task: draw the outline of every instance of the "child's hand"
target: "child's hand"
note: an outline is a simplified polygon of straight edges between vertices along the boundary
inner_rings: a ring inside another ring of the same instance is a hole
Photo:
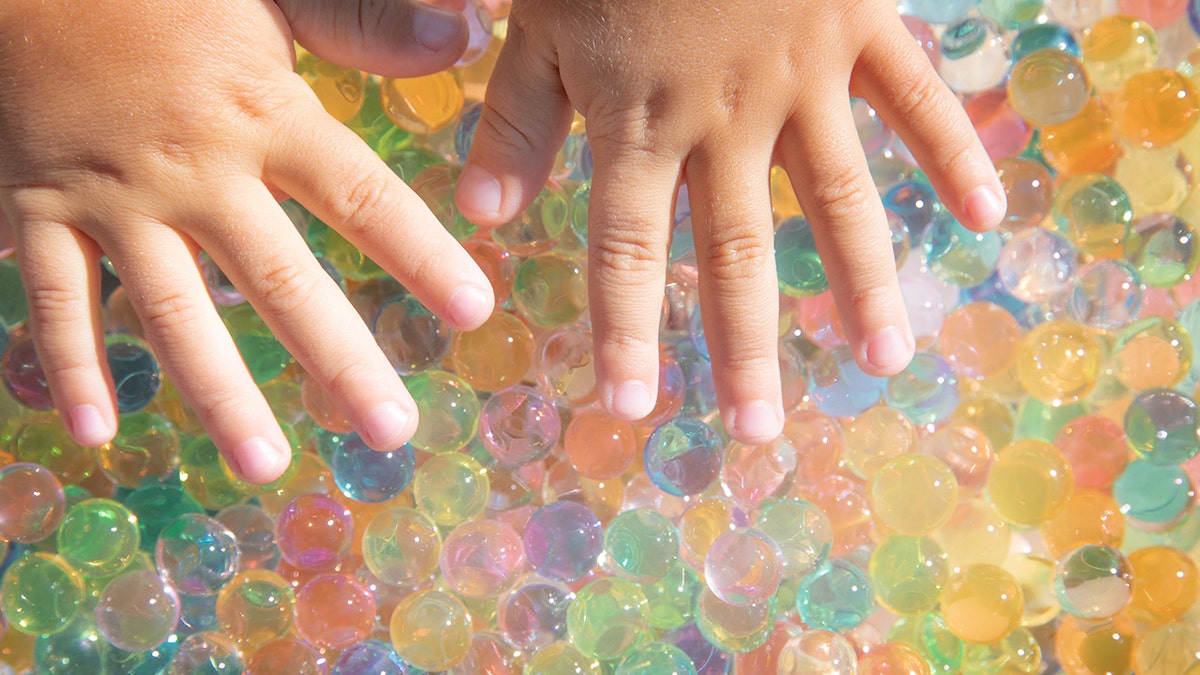
[[[489,281],[419,200],[353,133],[327,115],[305,82],[292,72],[293,36],[320,57],[383,74],[406,77],[451,66],[466,45],[465,25],[457,14],[402,0],[389,3],[286,0],[133,1],[4,0],[0,7],[0,202],[15,231],[39,354],[60,413],[73,437],[84,445],[99,445],[114,436],[116,416],[112,385],[105,364],[98,305],[98,257],[106,253],[117,270],[162,364],[238,475],[257,483],[275,479],[288,464],[287,443],[215,310],[195,265],[198,248],[208,252],[248,298],[290,352],[330,393],[370,446],[390,450],[406,441],[416,429],[415,404],[352,307],[314,258],[272,194],[288,193],[348,238],[410,288],[427,306],[460,328],[474,328],[488,317],[493,304]]]
[[[621,418],[636,419],[651,411],[656,391],[657,337],[674,192],[681,179],[688,183],[700,272],[701,307],[725,426],[738,441],[762,442],[777,436],[783,423],[776,345],[778,307],[768,175],[773,160],[787,169],[806,215],[815,225],[819,247],[848,338],[860,365],[872,375],[890,375],[902,370],[915,350],[896,276],[886,220],[852,122],[848,90],[867,99],[903,137],[952,213],[970,228],[997,225],[1005,210],[1000,183],[964,112],[900,21],[892,0],[514,0],[508,33],[458,193],[461,210],[480,224],[501,224],[530,202],[541,189],[572,118],[572,104],[587,118],[587,131],[595,161],[589,218],[590,290],[599,391],[604,404]]]

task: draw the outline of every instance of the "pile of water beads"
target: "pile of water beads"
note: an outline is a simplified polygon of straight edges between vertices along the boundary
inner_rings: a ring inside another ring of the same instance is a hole
[[[291,203],[285,205],[316,254],[343,286],[418,401],[423,425],[411,444],[389,453],[370,452],[210,262],[202,259],[214,300],[296,449],[292,469],[273,486],[251,486],[234,479],[147,349],[120,287],[107,296],[103,310],[122,417],[118,439],[97,450],[74,445],[54,415],[25,322],[27,310],[14,261],[0,257],[0,344],[6,390],[0,396],[0,672],[89,673],[686,673],[1195,675],[1200,672],[1200,515],[1196,511],[1200,313],[1197,160],[1200,156],[1200,2],[1185,0],[911,0],[901,5],[907,25],[962,101],[1000,172],[1009,200],[1008,220],[998,233],[971,234],[949,217],[896,137],[862,101],[853,103],[860,134],[892,225],[898,269],[920,350],[909,369],[887,380],[859,372],[844,342],[809,228],[781,174],[773,175],[782,309],[781,363],[789,412],[784,437],[764,447],[729,442],[716,415],[707,352],[696,306],[696,268],[686,199],[680,199],[664,311],[658,408],[638,424],[613,420],[595,406],[584,278],[590,161],[581,120],[563,149],[554,179],[525,214],[491,233],[479,233],[456,212],[451,196],[506,23],[469,1],[472,45],[459,67],[426,78],[381,80],[301,54],[297,67],[332,113],[359,133],[417,191],[489,274],[500,302],[493,318],[472,334],[453,332],[335,232]]]

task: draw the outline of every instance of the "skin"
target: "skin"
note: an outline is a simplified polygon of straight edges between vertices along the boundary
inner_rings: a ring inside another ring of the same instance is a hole
[[[700,300],[724,425],[737,440],[756,444],[776,438],[784,425],[776,342],[778,309],[768,177],[772,162],[785,167],[814,232],[848,339],[861,368],[881,377],[901,371],[915,349],[898,285],[884,213],[853,125],[848,95],[865,97],[905,140],[949,210],[966,226],[979,231],[997,225],[1004,214],[1004,195],[994,169],[962,109],[904,27],[891,0],[514,0],[505,44],[492,79],[471,154],[458,185],[458,202],[464,214],[482,225],[501,225],[526,206],[542,187],[576,108],[584,115],[595,166],[589,209],[589,278],[598,388],[603,405],[620,418],[639,419],[653,408],[657,386],[657,336],[675,192],[682,181],[688,183],[700,276]]]
[[[324,386],[369,445],[382,451],[401,446],[416,430],[416,406],[352,306],[313,257],[275,199],[289,193],[358,246],[413,291],[424,304],[462,330],[477,327],[492,312],[489,280],[414,194],[354,134],[328,116],[305,82],[293,73],[293,37],[321,57],[386,75],[414,76],[451,66],[466,46],[465,24],[457,14],[411,2],[373,3],[237,0],[207,2],[102,0],[85,3],[50,0],[7,0],[0,5],[0,139],[0,203],[14,230],[36,344],[57,407],[72,437],[88,446],[111,440],[117,418],[111,377],[105,364],[99,312],[99,255],[108,254],[135,307],[162,367],[194,410],[236,473],[253,482],[267,482],[281,475],[290,457],[284,436],[248,373],[206,292],[195,261],[199,248],[211,254],[304,368]]]
[[[331,119],[293,69],[292,38],[322,58],[384,75],[412,76],[452,65],[466,44],[465,25],[456,15],[408,1],[214,0],[208,2],[104,0],[6,0],[0,4],[0,139],[0,204],[15,233],[38,352],[67,430],[83,445],[110,441],[117,427],[113,387],[103,356],[97,259],[104,253],[113,262],[166,373],[195,411],[236,473],[256,483],[280,476],[287,463],[286,443],[208,297],[194,260],[201,248],[212,256],[304,368],[322,384],[371,447],[390,450],[412,437],[417,421],[413,401],[344,296],[318,265],[275,200],[290,194],[367,253],[454,327],[468,331],[485,321],[493,306],[488,280],[420,202],[353,134]],[[783,421],[775,342],[777,307],[767,178],[772,161],[784,165],[812,222],[850,342],[865,370],[882,376],[902,369],[914,350],[891,260],[886,223],[851,121],[847,90],[868,98],[903,136],[951,211],[971,228],[993,226],[1003,215],[1003,192],[965,116],[901,25],[889,0],[515,0],[505,45],[458,195],[463,212],[482,225],[502,224],[526,206],[542,187],[575,107],[586,116],[595,163],[591,202],[591,308],[601,400],[617,416],[636,420],[652,410],[657,383],[657,332],[674,190],[688,180],[701,273],[701,301],[725,425],[738,441],[759,442],[776,437]]]

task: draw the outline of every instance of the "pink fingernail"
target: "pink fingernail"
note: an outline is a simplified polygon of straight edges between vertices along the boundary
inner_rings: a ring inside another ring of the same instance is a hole
[[[653,403],[649,389],[644,383],[634,380],[628,380],[618,385],[613,391],[610,409],[614,416],[628,420],[636,420],[644,418],[653,411]]]
[[[377,450],[388,451],[395,449],[392,445],[398,446],[403,444],[390,442],[404,432],[411,422],[412,416],[398,404],[393,402],[385,402],[374,407],[363,420],[360,430],[363,438],[367,445]]]
[[[82,445],[89,447],[97,447],[109,441],[114,433],[109,424],[104,418],[97,407],[89,404],[83,404],[72,408],[68,416],[71,436]]]
[[[491,218],[497,217],[501,206],[502,190],[498,179],[487,171],[474,165],[468,165],[460,175],[457,186],[458,198],[473,211],[480,215]]]
[[[733,410],[728,421],[727,427],[731,434],[743,442],[756,443],[767,443],[779,436],[782,430],[782,413],[777,406],[773,406],[762,400],[756,400],[744,404]]]
[[[988,228],[998,225],[1005,215],[1005,207],[1001,199],[992,188],[982,186],[976,188],[969,193],[965,201],[965,210],[967,215],[974,227],[979,229]]]
[[[912,350],[908,342],[898,328],[894,326],[887,326],[871,337],[868,341],[866,349],[866,360],[879,371],[890,373],[900,372],[911,360]]]
[[[254,437],[245,441],[234,450],[228,460],[233,471],[245,481],[256,484],[267,484],[279,478],[284,472],[290,462],[290,453],[284,455],[284,451],[265,439],[258,437]]]
[[[449,319],[456,327],[469,330],[477,327],[487,320],[491,313],[494,303],[491,291],[485,292],[477,288],[468,286],[460,288],[453,292],[447,304],[446,311]]]

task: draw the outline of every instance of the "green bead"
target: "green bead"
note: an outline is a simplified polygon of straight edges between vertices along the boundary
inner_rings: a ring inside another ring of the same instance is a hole
[[[261,318],[249,304],[243,304],[225,309],[222,313],[223,319],[252,377],[257,384],[262,384],[280,375],[292,361],[292,357],[283,346],[273,335]]]
[[[513,285],[512,296],[518,310],[531,323],[545,327],[555,327],[574,321],[587,306],[587,284],[582,268],[574,259],[556,252],[549,252],[532,256],[523,261],[517,269]]]
[[[105,577],[115,575],[126,567],[139,552],[140,534],[136,516],[124,505],[108,499],[87,499],[71,507],[65,515],[57,533],[58,553],[84,577]]]
[[[26,553],[19,558],[5,571],[0,589],[0,610],[9,627],[31,635],[47,635],[62,631],[79,615],[84,589],[80,575],[61,557],[45,553]]]
[[[0,259],[0,324],[9,331],[24,324],[28,316],[28,304],[24,288],[16,262],[11,258]]]
[[[620,658],[638,644],[649,623],[649,608],[647,598],[635,583],[614,578],[601,578],[592,582],[579,591],[567,612],[567,626],[571,641],[583,654],[603,660]]]
[[[776,230],[774,239],[775,255],[779,288],[784,294],[795,297],[806,297],[818,294],[829,288],[828,280],[816,247],[816,243],[810,223],[802,217],[797,216],[783,221]]]
[[[869,564],[869,573],[878,601],[890,610],[900,615],[919,615],[935,610],[942,587],[950,577],[951,571],[943,550],[933,539],[923,536],[892,535],[882,542],[872,553]]]

